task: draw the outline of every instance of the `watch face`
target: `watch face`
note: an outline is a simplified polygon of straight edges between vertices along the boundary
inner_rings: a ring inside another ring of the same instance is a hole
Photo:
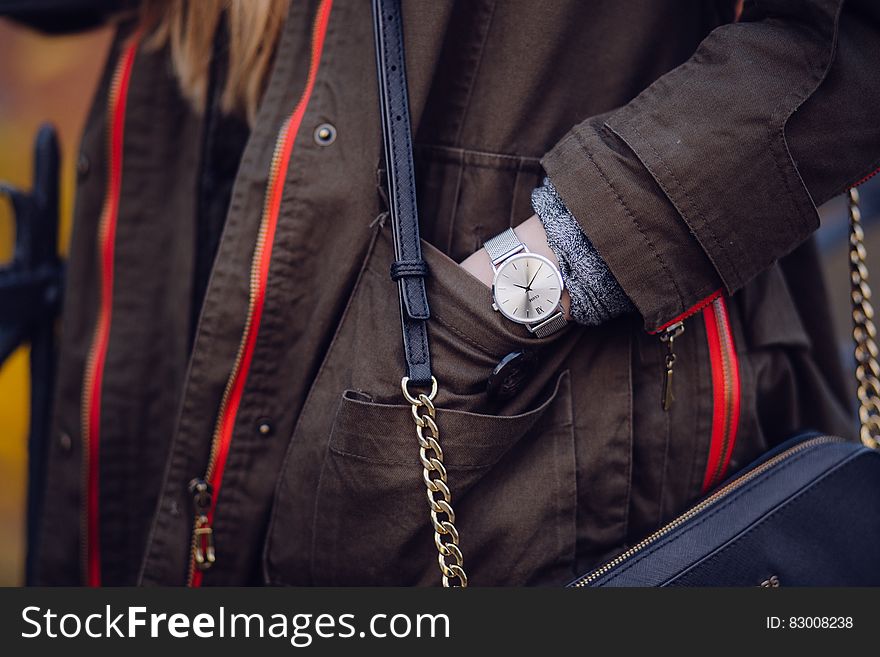
[[[496,306],[504,316],[518,323],[530,324],[544,320],[556,311],[561,298],[562,288],[561,276],[556,268],[548,259],[533,253],[520,253],[503,262],[496,272],[493,287],[493,293]]]

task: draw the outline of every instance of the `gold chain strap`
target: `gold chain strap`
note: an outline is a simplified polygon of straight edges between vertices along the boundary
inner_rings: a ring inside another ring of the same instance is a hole
[[[876,449],[880,446],[880,369],[877,359],[878,353],[873,307],[870,302],[871,290],[868,281],[868,270],[866,260],[866,248],[864,244],[864,232],[861,222],[858,191],[853,188],[848,191],[848,202],[850,225],[850,253],[851,289],[854,349],[856,363],[857,395],[859,402],[859,416],[861,425],[860,436],[864,445]]]
[[[451,494],[447,480],[447,474],[443,461],[443,452],[439,442],[440,434],[436,419],[436,409],[433,402],[438,390],[437,380],[433,376],[430,394],[419,393],[415,398],[408,390],[409,377],[404,377],[401,382],[402,393],[410,405],[420,448],[420,459],[423,466],[423,478],[426,486],[432,524],[434,529],[434,539],[438,552],[438,560],[444,587],[467,587],[468,581],[463,565],[463,556],[459,546],[459,535],[455,525],[455,514],[451,504]]]

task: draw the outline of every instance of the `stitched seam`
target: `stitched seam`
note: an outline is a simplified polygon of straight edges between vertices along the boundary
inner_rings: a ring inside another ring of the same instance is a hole
[[[648,237],[645,231],[636,218],[635,215],[625,202],[623,198],[600,167],[588,149],[584,138],[579,131],[575,131],[574,134],[585,155],[592,164],[602,179],[611,191],[622,208],[646,243],[651,253],[657,261],[666,276],[670,280],[678,298],[678,307],[683,310],[685,305],[682,293],[676,281],[672,276],[670,271],[654,244]]]
[[[404,333],[408,335],[407,344],[418,348],[418,353],[413,354],[410,349],[407,350],[414,359],[414,364],[425,364],[427,360],[427,336],[426,325],[420,320],[413,320],[414,324],[409,324],[410,319],[404,316],[403,321]],[[424,288],[424,283],[423,279],[410,282],[406,279],[400,279],[399,285],[410,305],[420,308],[419,314],[425,314],[426,305],[422,304],[422,295],[416,293],[415,287]],[[399,80],[404,77],[402,42],[402,36],[398,34],[397,43],[397,76]],[[406,181],[410,200],[414,203],[415,195],[415,188],[413,167],[409,166]],[[392,116],[388,121],[393,143],[397,143],[395,123]],[[401,113],[408,116],[408,109],[405,96],[401,100]],[[388,49],[388,43],[386,39],[384,46],[387,60],[391,54]],[[406,313],[408,308],[402,307],[401,312]],[[415,252],[420,255],[418,247]],[[390,167],[394,163],[388,163]]]
[[[880,158],[876,159],[868,167],[869,173],[856,179],[856,182],[844,183],[836,188],[836,190],[832,195],[832,197],[842,194],[852,188],[860,186],[873,178],[880,173]]]
[[[374,464],[391,465],[418,466],[419,462],[418,459],[402,461],[398,460],[384,459],[366,456],[349,452],[333,446],[329,446],[329,451],[337,455],[362,461]],[[497,460],[491,463],[485,464],[456,464],[444,463],[445,467],[450,470],[468,470],[472,471],[490,468],[498,462]],[[500,442],[497,446],[504,446]]]
[[[458,172],[456,178],[456,186],[450,211],[449,226],[447,237],[447,247],[446,252],[451,254],[454,239],[456,222],[460,203],[463,177],[465,167],[463,161],[460,157],[458,163]]]
[[[418,156],[437,161],[465,164],[469,167],[496,169],[501,168],[518,168],[524,165],[529,167],[540,168],[540,157],[480,150],[461,147],[454,147],[431,144],[415,144],[414,149]],[[468,156],[500,160],[496,163],[468,161]]]
[[[635,350],[633,331],[629,331],[629,356],[627,366],[628,374],[627,397],[627,418],[629,438],[629,455],[626,468],[626,487],[624,508],[623,543],[627,541],[631,513],[632,483],[634,436],[634,415],[633,400],[634,396],[633,365]],[[635,322],[630,327],[636,327]]]
[[[410,282],[402,279],[401,286],[409,305],[415,310],[416,314],[423,315],[427,314],[427,301],[424,289],[424,282],[418,280]],[[403,47],[402,28],[398,21],[392,29],[398,30],[396,41],[397,49],[397,81],[402,82],[401,87],[405,86],[406,82],[404,74],[405,66]],[[407,191],[412,207],[413,215],[417,218],[415,202],[416,196],[413,166],[411,161],[405,181],[407,186]],[[401,114],[408,117],[409,113],[406,95],[402,95],[399,99]],[[393,143],[397,143],[395,121],[392,115],[388,120]],[[420,336],[420,342],[423,352],[420,356],[419,364],[425,362],[424,353],[427,349],[425,337]],[[392,53],[388,50],[388,43],[386,39],[383,43],[387,61]],[[417,241],[413,239],[415,255],[420,255],[420,249]],[[405,135],[408,150],[411,150],[411,136]],[[402,238],[401,245],[405,242]],[[393,109],[389,106],[389,110]]]
[[[738,282],[742,280],[742,275],[724,246],[719,239],[712,226],[707,220],[705,212],[694,200],[675,174],[652,143],[643,136],[635,124],[631,122],[630,127],[639,139],[650,149],[656,160],[666,171],[685,198],[691,211],[688,215],[699,220],[703,228],[712,239],[719,253],[723,255],[730,270],[734,272]],[[741,258],[745,257],[736,241],[732,241]]]
[[[519,163],[516,168],[516,171],[512,188],[509,213],[508,219],[508,223],[511,228],[514,227],[514,221],[516,218],[515,214],[517,210],[517,200],[519,185],[522,169]]]
[[[799,215],[800,206],[786,171],[787,167],[783,166],[782,159],[777,154],[777,141],[773,139],[773,119],[789,98],[802,96],[797,104],[787,112],[778,131],[781,142],[785,164],[793,167],[794,171],[816,212],[815,205],[812,200],[812,196],[807,189],[794,162],[785,134],[788,121],[797,109],[815,93],[827,77],[833,65],[838,49],[840,18],[844,3],[840,3],[835,13],[833,27],[831,49],[824,67],[812,76],[810,82],[801,89],[800,93],[791,92],[777,105],[771,113],[767,128],[771,155],[777,170],[782,178],[789,199],[793,206],[795,215]],[[792,222],[788,220],[789,235],[797,238],[798,232]],[[808,65],[815,66],[810,60],[804,50],[804,56],[807,61]]]
[[[446,328],[456,334],[460,338],[464,340],[473,346],[490,355],[495,355],[501,352],[490,348],[482,344],[472,337],[459,329],[440,315],[436,313],[434,313],[433,317]]]
[[[427,353],[428,349],[427,338],[427,323],[423,320],[403,320],[406,322],[412,321],[413,323],[408,326],[405,324],[406,331],[409,335],[411,345],[413,336],[418,338],[416,345],[419,349],[420,353],[411,355],[415,356],[414,364],[423,364],[427,363]],[[406,279],[401,279],[402,282]]]
[[[786,195],[792,207],[794,216],[800,216],[800,206],[785,169],[782,164],[781,159],[777,154],[779,147],[777,140],[781,140],[782,151],[786,154],[789,162],[793,164],[785,135],[785,130],[788,119],[805,100],[810,94],[800,99],[800,103],[788,113],[778,131],[774,130],[773,122],[782,107],[791,99],[796,99],[800,94],[791,92],[780,101],[771,113],[767,125],[767,135],[770,146],[771,159],[782,180]],[[788,220],[784,222],[790,238],[794,238],[797,233],[793,224],[794,217],[790,217],[783,212],[783,217]],[[802,180],[795,166],[795,175]],[[807,86],[801,93],[809,91]],[[818,84],[819,80],[815,79],[811,81]]]
[[[481,66],[489,33],[496,8],[495,0],[493,0],[490,13],[486,21],[484,34],[481,41],[479,54],[470,80],[468,89],[455,140],[456,144],[460,141],[464,126],[470,107],[474,88]]]
[[[683,321],[694,315],[701,310],[713,302],[722,295],[723,289],[719,288],[693,305],[685,311],[674,317],[673,319],[666,322],[656,329],[649,331],[650,334],[654,335],[668,328],[679,321]]]

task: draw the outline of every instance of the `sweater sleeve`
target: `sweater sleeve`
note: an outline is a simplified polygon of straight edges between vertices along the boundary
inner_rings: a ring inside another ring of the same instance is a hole
[[[532,192],[532,205],[545,230],[550,248],[557,257],[565,286],[571,297],[570,313],[573,320],[586,325],[595,326],[625,313],[633,311],[634,307],[598,253],[560,197],[552,183],[546,177],[543,184]]]

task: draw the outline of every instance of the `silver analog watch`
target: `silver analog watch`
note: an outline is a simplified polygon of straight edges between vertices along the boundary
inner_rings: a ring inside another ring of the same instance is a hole
[[[560,303],[563,287],[562,277],[558,269],[549,259],[529,251],[519,239],[513,229],[510,228],[484,243],[484,247],[488,254],[495,272],[492,289],[493,299],[493,308],[511,321],[525,325],[537,337],[546,337],[566,326],[564,312]]]

